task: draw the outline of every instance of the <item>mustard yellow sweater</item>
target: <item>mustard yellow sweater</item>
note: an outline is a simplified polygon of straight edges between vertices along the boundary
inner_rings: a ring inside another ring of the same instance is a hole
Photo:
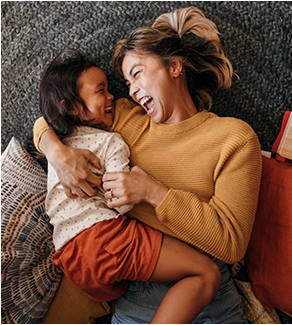
[[[141,107],[126,99],[121,99],[116,102],[115,118],[112,130],[121,134],[131,149],[131,166],[137,165],[171,189],[158,207],[154,208],[145,202],[137,205],[130,211],[129,216],[162,231],[163,233],[175,236],[217,258],[229,263],[233,263],[239,260],[244,256],[252,230],[257,204],[260,185],[262,160],[260,146],[257,136],[249,125],[239,119],[231,118],[221,118],[211,112],[203,111],[188,119],[176,124],[154,124]],[[36,147],[43,131],[49,128],[41,117],[36,121],[34,129]]]

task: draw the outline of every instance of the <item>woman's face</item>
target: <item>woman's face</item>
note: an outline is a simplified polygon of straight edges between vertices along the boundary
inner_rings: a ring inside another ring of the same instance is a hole
[[[86,70],[84,70],[77,80],[77,84],[79,89],[79,94],[80,98],[84,101],[90,113],[90,119],[93,119],[91,125],[101,127],[107,127],[111,126],[113,122],[112,103],[114,97],[108,91],[108,85],[107,78],[104,72],[99,68],[93,66]],[[88,117],[82,116],[80,117],[88,120]]]
[[[174,123],[178,122],[178,112],[175,107],[176,97],[178,92],[177,79],[180,72],[175,71],[175,67],[171,65],[167,66],[164,65],[159,58],[153,55],[141,55],[130,53],[128,53],[123,60],[122,68],[124,77],[129,88],[129,92],[134,101],[140,104],[155,123]]]

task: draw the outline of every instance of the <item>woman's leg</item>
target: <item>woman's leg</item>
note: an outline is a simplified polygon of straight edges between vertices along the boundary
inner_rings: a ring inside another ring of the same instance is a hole
[[[155,282],[175,283],[165,295],[152,320],[152,323],[191,323],[195,318],[213,299],[216,295],[221,284],[221,272],[217,265],[208,257],[181,241],[164,235],[160,254],[157,264],[152,275],[148,281]]]

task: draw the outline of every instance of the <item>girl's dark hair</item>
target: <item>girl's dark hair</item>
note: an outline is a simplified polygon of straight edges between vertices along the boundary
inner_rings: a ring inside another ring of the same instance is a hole
[[[130,52],[144,55],[157,55],[165,65],[178,57],[182,58],[184,69],[186,76],[189,91],[194,103],[198,110],[206,109],[210,109],[214,101],[215,96],[220,88],[227,88],[231,86],[233,71],[232,65],[226,56],[220,41],[216,25],[203,14],[198,8],[192,7],[177,9],[176,11],[159,16],[152,26],[147,26],[136,29],[131,33],[127,39],[122,40],[117,43],[113,58],[113,67],[117,76],[123,77],[122,65],[125,55]]]
[[[79,91],[77,83],[77,80],[83,71],[88,69],[93,66],[97,66],[94,62],[84,56],[79,50],[68,48],[66,48],[59,53],[45,68],[40,82],[39,99],[39,104],[42,115],[48,124],[60,138],[70,135],[78,125],[85,125],[86,123],[77,116],[70,113],[77,106],[84,112],[81,112],[89,117],[89,112],[84,102],[79,96]]]

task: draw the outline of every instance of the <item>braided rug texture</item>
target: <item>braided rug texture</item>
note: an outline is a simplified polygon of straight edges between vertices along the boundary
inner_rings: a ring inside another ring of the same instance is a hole
[[[151,23],[161,14],[181,7],[196,6],[202,10],[206,16],[216,23],[221,33],[221,39],[238,76],[230,90],[220,92],[217,101],[212,110],[220,116],[235,116],[248,122],[258,134],[263,150],[270,150],[280,128],[283,112],[292,108],[292,2],[273,1],[255,2],[164,1],[142,2],[130,1],[116,2],[112,1],[58,2],[36,1],[27,2],[23,1],[9,2],[1,1],[2,46],[1,51],[2,68],[1,153],[14,135],[23,144],[31,138],[33,123],[40,114],[38,106],[38,90],[40,78],[44,65],[66,46],[77,47],[97,60],[108,75],[111,90],[115,97],[127,97],[127,90],[123,83],[115,78],[110,63],[116,41],[126,36],[130,30],[142,25]]]

